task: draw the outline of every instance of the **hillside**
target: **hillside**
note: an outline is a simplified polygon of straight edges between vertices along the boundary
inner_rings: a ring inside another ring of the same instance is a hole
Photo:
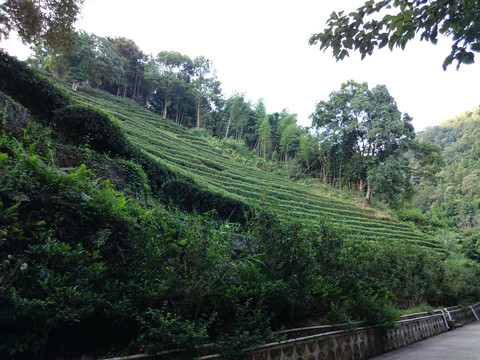
[[[418,185],[417,205],[425,212],[437,211],[443,218],[444,226],[456,230],[465,252],[472,258],[477,260],[480,252],[480,239],[478,232],[480,225],[480,120],[479,109],[473,111],[465,112],[434,127],[428,128],[419,134],[419,138],[437,145],[442,149],[442,155],[446,165],[437,175],[433,181],[421,181]]]
[[[186,178],[191,179],[213,192],[219,192],[223,195],[249,205],[258,201],[263,191],[276,202],[278,207],[302,220],[313,221],[326,217],[334,224],[344,226],[358,237],[368,240],[410,242],[418,246],[433,248],[437,251],[443,252],[442,246],[431,237],[422,233],[412,226],[385,217],[377,216],[373,210],[367,209],[330,197],[327,193],[321,194],[315,193],[310,189],[280,176],[269,173],[247,165],[237,163],[200,138],[195,136],[185,128],[150,112],[132,101],[120,98],[98,90],[72,91],[69,85],[58,83],[73,99],[84,104],[95,106],[112,114],[121,121],[121,125],[133,143],[155,157],[155,159]],[[240,210],[231,209],[232,212]]]
[[[447,306],[479,298],[479,265],[440,245],[406,225],[332,198],[282,178],[234,161],[189,131],[150,113],[132,102],[96,91],[71,92],[64,83],[53,83],[15,58],[0,54],[0,91],[4,118],[0,126],[0,351],[10,359],[77,359],[86,353],[99,357],[182,350],[186,359],[200,356],[204,350],[221,354],[228,359],[243,359],[243,349],[278,339],[276,331],[284,327],[300,327],[312,324],[353,323],[391,327],[398,311],[422,305]],[[197,346],[214,343],[210,348]]]

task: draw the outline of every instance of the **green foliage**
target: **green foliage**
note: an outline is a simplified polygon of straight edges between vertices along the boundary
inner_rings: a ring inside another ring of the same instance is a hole
[[[83,0],[70,0],[58,2],[43,1],[29,2],[21,2],[9,0],[2,3],[0,11],[0,16],[2,20],[0,28],[0,38],[8,38],[9,33],[15,29],[23,42],[34,44],[47,44],[58,51],[71,49],[71,44],[73,40],[73,34],[72,27],[78,16]]]
[[[395,101],[383,84],[370,89],[366,83],[359,84],[351,80],[342,85],[340,90],[332,92],[328,101],[320,101],[312,118],[312,124],[321,132],[319,137],[324,153],[321,158],[323,176],[331,182],[339,181],[362,191],[366,187],[365,203],[370,206],[373,193],[376,193],[381,200],[388,203],[392,208],[398,208],[404,203],[410,200],[413,193],[409,182],[413,172],[418,176],[428,173],[424,169],[428,165],[431,173],[438,161],[438,149],[420,145],[413,140],[415,136],[410,117],[406,114],[402,115],[398,109]],[[418,170],[410,166],[409,152],[422,159],[417,161]]]
[[[167,302],[159,309],[149,309],[141,319],[142,327],[141,331],[143,335],[138,339],[141,343],[140,347],[140,351],[144,351],[149,354],[156,354],[166,350],[185,349],[191,349],[187,355],[181,354],[186,358],[190,358],[194,355],[195,347],[207,343],[209,336],[207,330],[212,324],[216,316],[214,312],[208,319],[203,318],[196,321],[183,320],[181,316],[167,311]]]
[[[30,122],[31,117],[27,109],[26,109],[13,100],[11,97],[1,92],[0,93],[0,105],[2,120],[3,124],[8,123],[18,126],[24,126]]]
[[[0,257],[5,260],[0,265],[0,346],[11,358],[60,357],[67,351],[101,350],[102,354],[145,351],[153,352],[185,346],[187,356],[198,353],[192,347],[209,341],[226,357],[232,359],[244,357],[243,351],[272,340],[272,330],[287,326],[301,326],[315,320],[332,322],[357,321],[389,327],[395,317],[393,306],[403,308],[423,304],[453,303],[478,296],[480,286],[471,280],[478,277],[478,263],[452,256],[447,264],[443,262],[446,253],[456,249],[455,244],[428,236],[407,225],[321,194],[315,194],[308,188],[234,161],[211,146],[209,138],[199,138],[177,125],[157,117],[126,99],[117,98],[95,90],[73,92],[64,88],[76,101],[104,109],[113,115],[85,105],[61,107],[55,118],[57,129],[68,139],[70,126],[76,134],[70,141],[82,145],[89,140],[91,148],[127,159],[117,161],[125,170],[133,191],[138,190],[144,194],[131,197],[114,190],[111,182],[98,179],[84,165],[73,168],[57,168],[51,152],[36,150],[50,145],[33,143],[40,129],[30,128],[23,136],[9,137],[5,132],[10,126],[3,126],[0,142]],[[421,221],[423,225],[442,219],[442,211],[432,212],[431,219],[414,212],[404,213],[405,220]],[[294,117],[283,113],[275,131],[296,125]],[[157,199],[191,212],[187,214],[163,209]],[[463,192],[475,191],[473,178],[463,182]],[[148,204],[138,202],[148,192],[147,177],[153,196]],[[247,147],[246,156],[256,157]],[[93,163],[98,156],[91,150]]]
[[[153,352],[183,346],[187,348],[186,356],[196,352],[193,346],[213,341],[224,356],[233,359],[245,356],[242,351],[272,340],[272,329],[287,325],[300,326],[315,318],[330,322],[359,321],[388,327],[393,318],[392,304],[402,307],[425,302],[453,301],[461,296],[475,294],[476,286],[464,289],[453,281],[446,299],[439,289],[446,287],[442,262],[419,248],[390,243],[365,242],[324,219],[314,223],[301,221],[296,215],[279,210],[279,204],[271,205],[265,196],[262,202],[253,208],[244,227],[227,222],[217,222],[215,214],[191,215],[167,212],[155,203],[146,208],[134,200],[113,190],[110,182],[95,180],[85,166],[66,172],[43,160],[34,147],[24,148],[16,139],[1,136],[0,153],[6,155],[0,167],[0,222],[2,269],[0,294],[2,325],[0,329],[1,347],[11,358],[50,357],[63,352],[56,345],[59,341],[69,349],[93,350],[98,341],[112,345],[114,353],[126,348],[121,344],[130,343],[129,352]],[[170,193],[188,190],[184,198],[201,199],[193,186],[172,180]],[[468,280],[477,269],[476,263],[470,270],[462,270]],[[227,200],[224,211],[234,208]]]
[[[445,275],[446,279],[445,286],[443,290],[444,298],[444,303],[447,305],[454,305],[459,299],[462,303],[466,304],[475,302],[480,296],[480,290],[476,279],[480,276],[480,270],[477,263],[474,261],[466,258],[459,254],[449,256],[444,262],[445,270]]]
[[[44,123],[48,123],[53,117],[54,111],[69,104],[69,98],[59,89],[53,84],[42,76],[35,70],[23,63],[1,51],[0,54],[0,72],[2,75],[0,78],[0,91],[4,92],[28,109]]]
[[[182,209],[190,212],[194,210],[201,212],[206,212],[213,209],[223,218],[227,218],[231,221],[238,222],[244,222],[244,214],[248,207],[243,203],[230,196],[226,196],[220,193],[204,189],[193,181],[178,179],[166,181],[162,186],[162,192],[166,200]]]
[[[129,139],[139,148],[132,160],[141,165],[148,175],[152,192],[161,195],[163,184],[171,179],[174,184],[178,179],[186,182],[186,193],[190,193],[189,187],[200,185],[204,191],[215,189],[214,193],[221,193],[224,198],[233,198],[231,205],[238,203],[249,204],[250,200],[259,196],[262,188],[267,188],[271,197],[276,198],[282,211],[287,208],[295,214],[309,221],[314,221],[327,214],[332,217],[332,222],[354,228],[359,235],[371,239],[420,242],[424,246],[429,246],[443,251],[439,245],[415,231],[408,225],[401,225],[391,219],[375,216],[369,211],[347,203],[336,200],[324,193],[313,193],[309,188],[290,182],[285,182],[285,178],[271,173],[267,174],[242,163],[254,161],[245,143],[231,139],[223,140],[216,151],[205,139],[194,136],[186,129],[171,122],[158,117],[127,99],[123,99],[98,91],[87,92],[81,91],[74,92],[63,86],[75,100],[94,105],[107,111],[119,119],[122,127],[129,135]],[[239,153],[243,154],[236,163],[224,153]],[[181,189],[177,192],[172,189],[167,195],[179,200]],[[241,214],[245,211],[244,204],[233,212],[234,216]],[[225,207],[222,213],[228,218],[234,209]],[[286,121],[291,122],[293,118],[285,115]],[[210,167],[208,163],[213,163],[217,169]],[[218,199],[217,195],[212,197],[213,200]],[[188,196],[183,201],[188,203]],[[165,190],[171,186],[166,184]]]
[[[147,174],[140,165],[131,161],[121,159],[117,159],[116,162],[122,166],[126,173],[126,177],[127,187],[129,191],[133,194],[140,195],[144,197],[148,195],[151,191],[149,183]]]
[[[89,106],[79,104],[65,107],[56,111],[54,119],[55,129],[60,133],[63,140],[68,143],[75,145],[81,145],[88,144],[91,148],[97,152],[119,157],[128,157],[132,151],[132,145],[121,129],[117,121],[112,116],[105,112]]]
[[[348,13],[343,12],[333,12],[327,22],[327,28],[322,32],[312,35],[309,41],[310,45],[320,43],[320,49],[332,48],[335,59],[341,60],[348,56],[351,50],[358,50],[363,58],[367,55],[371,55],[375,48],[382,48],[388,45],[391,51],[395,46],[404,49],[407,43],[420,33],[420,40],[426,40],[436,44],[440,34],[452,37],[453,43],[451,53],[444,59],[443,66],[445,70],[455,59],[458,63],[457,68],[462,64],[470,64],[474,62],[474,53],[480,50],[479,42],[478,15],[475,11],[477,5],[475,1],[441,0],[426,2],[422,0],[409,1],[403,0],[398,1],[389,0],[379,2],[367,1],[355,11]],[[455,17],[450,16],[455,13]]]
[[[480,189],[478,185],[480,180],[480,164],[476,149],[479,148],[480,121],[478,110],[466,112],[437,126],[427,129],[418,135],[422,141],[429,141],[441,148],[441,153],[445,160],[445,166],[435,177],[419,182],[416,187],[417,192],[416,203],[425,213],[433,227],[447,227],[458,230],[459,237],[466,235],[465,251],[471,259],[475,257],[474,243],[469,240],[469,235],[478,231],[480,215]]]

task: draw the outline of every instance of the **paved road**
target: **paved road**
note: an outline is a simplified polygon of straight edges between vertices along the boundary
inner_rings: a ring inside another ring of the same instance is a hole
[[[480,360],[480,320],[473,323],[446,333],[441,334],[405,347],[400,348],[393,351],[374,358],[376,360],[468,360]]]

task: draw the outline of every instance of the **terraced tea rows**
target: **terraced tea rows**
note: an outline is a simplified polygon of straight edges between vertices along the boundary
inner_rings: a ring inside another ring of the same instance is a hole
[[[444,252],[443,247],[432,238],[420,232],[412,226],[394,221],[388,218],[377,216],[374,211],[343,202],[325,195],[315,193],[309,188],[290,181],[283,177],[265,172],[250,166],[237,163],[214,148],[203,140],[194,136],[185,128],[154,114],[130,100],[122,99],[100,91],[86,92],[79,91],[73,92],[65,84],[58,84],[77,101],[100,108],[110,113],[120,120],[122,127],[129,136],[132,142],[152,155],[159,161],[181,175],[192,179],[216,193],[222,193],[246,203],[256,203],[264,190],[275,200],[279,208],[306,221],[315,221],[322,217],[327,217],[331,222],[346,227],[357,237],[371,241],[398,241],[412,243],[422,247],[432,248],[439,252]]]

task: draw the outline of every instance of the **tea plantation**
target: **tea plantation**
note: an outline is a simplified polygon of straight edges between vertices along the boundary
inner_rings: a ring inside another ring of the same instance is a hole
[[[121,127],[133,143],[154,157],[154,159],[184,178],[210,191],[246,204],[253,204],[257,202],[262,192],[266,192],[270,198],[275,200],[278,207],[305,221],[315,221],[325,216],[333,224],[342,225],[357,237],[370,241],[391,241],[408,242],[423,247],[431,248],[438,252],[444,252],[442,246],[431,237],[422,233],[409,224],[403,224],[389,218],[377,215],[373,210],[363,208],[331,197],[327,194],[314,193],[309,187],[300,185],[281,176],[269,173],[247,165],[238,163],[214,148],[207,142],[193,135],[185,128],[148,111],[131,100],[118,97],[97,90],[81,91],[72,91],[68,85],[58,83],[75,101],[100,108],[115,116],[120,122]],[[234,213],[242,210],[230,209]]]

